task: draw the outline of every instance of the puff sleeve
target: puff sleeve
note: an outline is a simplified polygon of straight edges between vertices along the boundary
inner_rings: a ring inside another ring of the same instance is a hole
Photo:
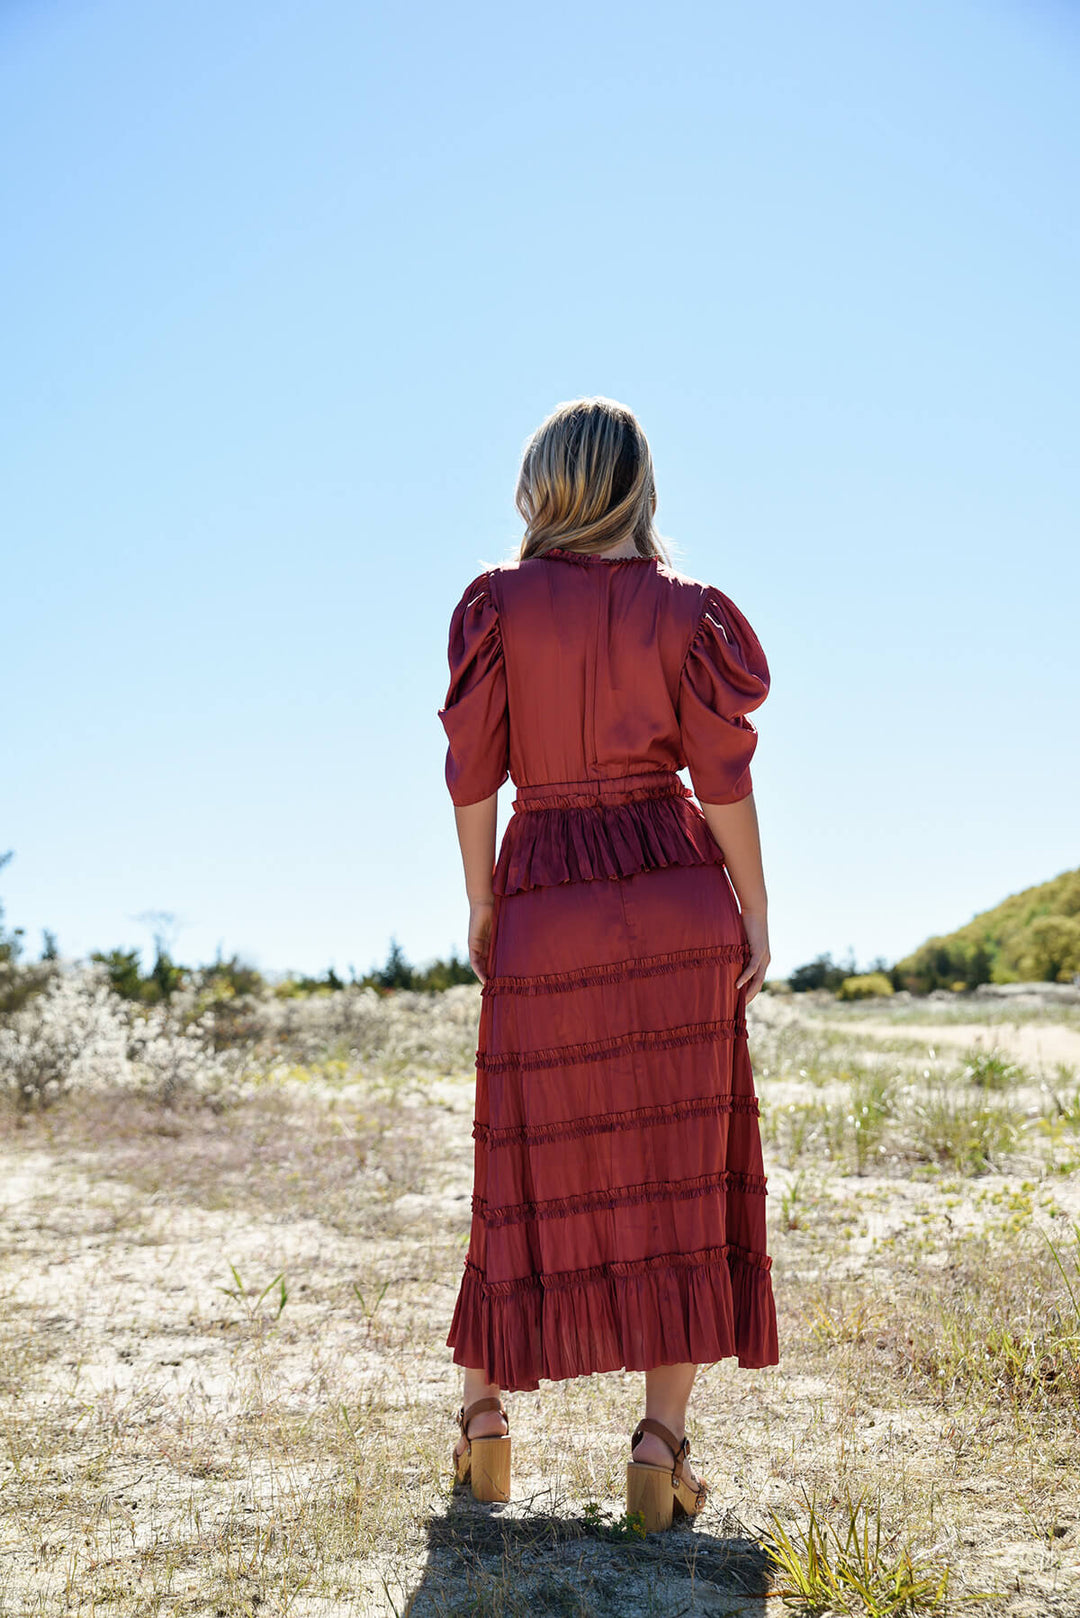
[[[750,794],[752,787],[749,765],[757,744],[757,731],[746,715],[764,703],[770,687],[770,674],[765,655],[752,627],[734,603],[719,590],[709,587],[699,621],[689,646],[680,677],[678,712],[683,751],[695,793],[700,802],[723,804],[736,802]]]
[[[452,615],[448,643],[450,682],[444,704],[438,713],[449,741],[444,775],[454,805],[463,806],[488,798],[507,780],[509,743],[506,682],[499,614],[488,574],[484,572],[469,584]]]

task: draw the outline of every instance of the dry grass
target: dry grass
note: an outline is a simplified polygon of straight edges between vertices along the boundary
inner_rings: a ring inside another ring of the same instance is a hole
[[[755,1029],[782,1359],[775,1369],[741,1372],[731,1360],[701,1371],[689,1430],[716,1502],[697,1527],[643,1542],[621,1516],[626,1437],[640,1413],[640,1377],[617,1373],[512,1396],[516,1497],[508,1508],[481,1507],[452,1494],[449,1463],[460,1384],[443,1344],[463,1259],[471,1184],[471,1085],[463,1074],[264,1084],[226,1103],[203,1097],[168,1108],[129,1093],[71,1094],[43,1114],[5,1117],[0,1248],[0,1615],[112,1615],[597,1614],[753,1613],[792,1611],[1080,1614],[1080,1111],[1074,1074],[1013,1068],[993,1092],[968,1074],[960,1052],[929,1047],[909,1018],[900,1036],[875,1040],[820,1012],[762,1007]]]

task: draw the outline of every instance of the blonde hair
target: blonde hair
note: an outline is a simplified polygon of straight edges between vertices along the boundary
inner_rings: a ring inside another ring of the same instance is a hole
[[[651,454],[646,437],[630,408],[599,395],[562,403],[551,413],[526,443],[515,496],[516,505],[527,525],[519,550],[519,558],[538,557],[555,547],[587,553],[603,552],[632,535],[638,555],[668,558],[653,521],[657,503]]]

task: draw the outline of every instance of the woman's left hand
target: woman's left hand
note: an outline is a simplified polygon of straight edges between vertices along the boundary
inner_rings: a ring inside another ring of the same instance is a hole
[[[488,960],[493,914],[493,900],[470,903],[468,939],[469,961],[483,985],[486,980],[488,972]]]

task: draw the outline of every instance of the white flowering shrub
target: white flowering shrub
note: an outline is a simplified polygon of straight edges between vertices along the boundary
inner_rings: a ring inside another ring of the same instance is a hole
[[[47,1102],[72,1084],[108,1084],[126,1076],[128,1033],[126,1007],[112,992],[105,969],[95,964],[74,971],[55,973],[45,991],[29,1000],[0,1027],[0,1084],[19,1103]]]
[[[53,971],[46,988],[0,1021],[0,1091],[21,1105],[42,1105],[71,1088],[117,1086],[138,1089],[168,1104],[182,1094],[221,1095],[247,1078],[287,1075],[293,1066],[330,1063],[342,1070],[377,1075],[470,1071],[474,1066],[480,1007],[479,985],[462,985],[437,993],[403,991],[384,994],[354,985],[332,993],[282,998],[271,992],[243,997],[242,1016],[230,1005],[228,1025],[219,1021],[219,1009],[202,1001],[197,987],[183,987],[162,1003],[146,1007],[114,993],[105,963],[67,962]],[[242,1027],[242,1039],[230,1037]]]
[[[183,1092],[202,1095],[221,1094],[242,1077],[248,1065],[248,1051],[216,1051],[212,1044],[212,1019],[204,1017],[183,1025],[178,1019],[176,1009],[171,1004],[153,1007],[131,1019],[127,1051],[130,1080],[168,1104]]]
[[[479,985],[460,985],[435,993],[400,990],[384,995],[371,988],[350,987],[331,993],[281,999],[269,997],[255,1003],[250,1025],[261,1046],[287,1053],[299,1062],[313,1062],[331,1056],[358,1067],[396,1073],[412,1070],[459,1071],[473,1068],[478,1034],[480,995]]]
[[[126,1086],[141,1089],[169,1102],[182,1090],[221,1090],[245,1065],[246,1053],[212,1051],[205,1022],[182,1023],[182,1013],[168,1003],[144,1009],[115,995],[110,985],[107,970],[101,963],[80,963],[55,972],[45,991],[30,999],[0,1025],[0,1089],[20,1105],[44,1104],[72,1087]]]

